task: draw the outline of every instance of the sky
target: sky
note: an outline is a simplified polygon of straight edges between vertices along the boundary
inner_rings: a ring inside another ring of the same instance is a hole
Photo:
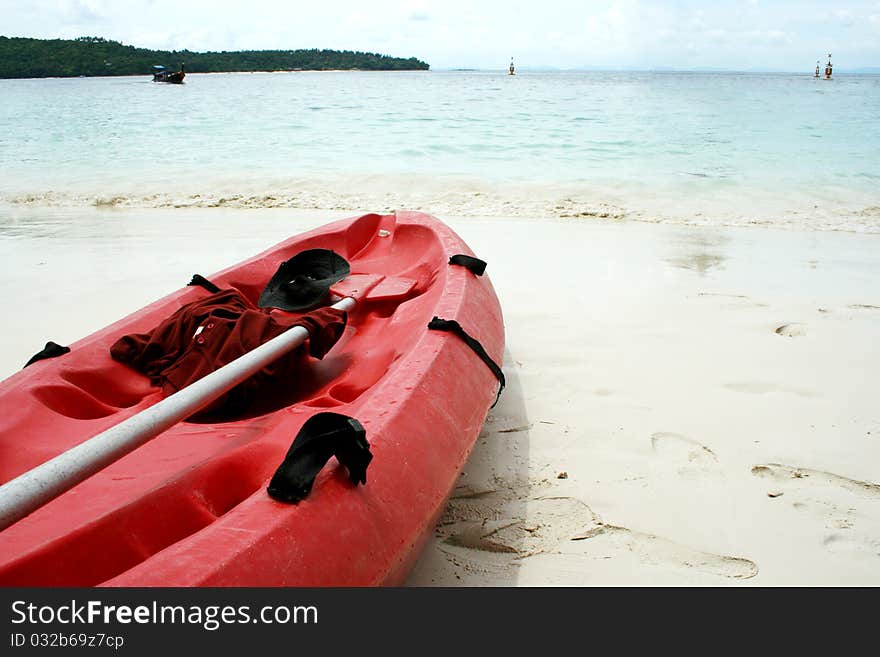
[[[226,50],[323,48],[364,51],[423,59],[434,69],[459,68],[505,69],[513,56],[518,68],[694,68],[808,70],[832,51],[836,70],[880,66],[880,0],[825,1],[805,0],[584,0],[329,0],[251,0],[247,2],[220,0],[0,0],[0,35],[51,38],[98,36],[152,49]]]

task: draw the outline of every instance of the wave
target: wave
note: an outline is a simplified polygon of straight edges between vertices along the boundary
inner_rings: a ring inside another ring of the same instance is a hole
[[[442,216],[553,218],[572,221],[605,220],[716,226],[769,226],[880,233],[880,208],[876,196],[852,190],[837,190],[817,196],[795,188],[782,193],[736,187],[701,190],[692,186],[662,186],[629,182],[599,184],[589,180],[561,184],[524,181],[491,182],[474,178],[374,175],[318,179],[294,179],[267,181],[225,181],[169,191],[156,184],[152,190],[64,190],[0,193],[0,206],[38,208],[92,207],[107,210],[121,208],[208,208],[248,209],[277,208],[363,212],[368,211],[385,212],[397,209],[419,210]],[[702,181],[691,174],[683,177]]]

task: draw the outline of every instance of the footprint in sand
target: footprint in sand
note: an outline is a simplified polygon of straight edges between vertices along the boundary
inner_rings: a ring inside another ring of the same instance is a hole
[[[652,450],[660,459],[664,467],[669,471],[673,471],[680,477],[691,478],[706,475],[715,470],[718,460],[714,452],[700,442],[681,434],[669,432],[658,432],[651,435],[651,444]]]
[[[670,432],[658,432],[651,435],[651,446],[655,452],[695,464],[710,464],[717,463],[718,459],[713,451],[701,443],[684,435]]]
[[[823,540],[824,547],[832,551],[861,552],[880,555],[880,524],[873,510],[874,504],[880,502],[880,484],[850,478],[825,471],[797,467],[781,464],[771,463],[753,466],[751,471],[754,476],[772,481],[775,488],[785,489],[785,498],[790,502],[793,509],[805,513],[822,522],[829,532]],[[860,531],[856,535],[848,531],[858,526]],[[872,508],[865,512],[866,501]]]
[[[778,335],[788,337],[801,337],[806,335],[806,325],[801,323],[791,323],[778,326],[774,331]]]
[[[870,540],[864,541],[855,539],[850,536],[842,534],[830,534],[824,539],[823,544],[829,551],[841,553],[854,554],[872,554],[880,556],[880,540]]]
[[[520,495],[528,489],[527,485],[520,489],[510,488],[475,492],[462,486],[453,496],[437,529],[437,536],[443,543],[442,549],[450,563],[469,572],[493,573],[542,553],[576,550],[582,556],[595,559],[613,558],[615,552],[622,554],[636,554],[641,562],[650,565],[674,566],[722,577],[745,579],[758,573],[757,564],[747,559],[710,553],[683,546],[664,538],[604,523],[587,504],[574,498],[561,496],[531,496],[524,500]]]
[[[752,466],[751,473],[758,477],[770,479],[781,483],[796,482],[811,487],[816,483],[835,486],[849,491],[863,497],[875,499],[880,499],[880,485],[873,483],[849,478],[825,471],[802,468],[780,464],[771,463]]]
[[[722,300],[730,300],[723,308],[733,308],[754,307],[759,308],[768,307],[765,303],[754,301],[749,297],[745,295],[705,292],[698,292],[696,296],[707,298],[716,298]]]
[[[503,517],[493,520],[465,523],[447,539],[447,543],[484,551],[509,553],[520,559],[552,550],[568,537],[586,526],[593,526],[595,522],[588,508],[578,501],[570,498],[536,498],[528,501],[529,515],[528,519]]]
[[[702,292],[698,292],[696,296],[703,297],[717,297],[739,299],[744,299],[748,300],[750,298],[748,296],[739,294],[728,294],[720,293]]]
[[[571,497],[531,497],[526,500],[521,498],[511,489],[476,492],[460,489],[451,499],[438,527],[438,535],[449,545],[487,552],[508,554],[518,559],[549,551],[575,533],[598,526],[597,518],[586,504]]]
[[[761,382],[737,382],[733,383],[724,384],[723,387],[738,392],[749,394],[756,394],[760,395],[774,393],[786,393],[793,394],[804,397],[814,397],[815,395],[809,391],[793,387]]]
[[[595,530],[588,536],[576,537],[571,540],[583,540],[590,539],[590,549],[599,552],[608,552],[609,548],[634,553],[642,563],[653,565],[675,565],[691,570],[722,577],[737,579],[748,579],[758,574],[758,565],[747,558],[721,555],[694,549],[655,535],[635,531],[627,528],[610,525],[603,525]]]

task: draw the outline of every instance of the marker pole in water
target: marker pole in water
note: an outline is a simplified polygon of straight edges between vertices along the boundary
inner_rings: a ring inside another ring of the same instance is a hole
[[[299,325],[288,330],[150,407],[10,481],[0,487],[0,532],[73,487],[209,404],[266,366],[305,342],[309,335],[307,330]],[[349,312],[356,304],[355,298],[347,297],[331,307]]]

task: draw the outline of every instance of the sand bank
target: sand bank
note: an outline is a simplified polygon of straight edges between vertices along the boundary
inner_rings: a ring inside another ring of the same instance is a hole
[[[536,220],[442,216],[485,261],[506,315],[508,389],[490,415],[444,517],[409,581],[414,585],[880,584],[880,413],[876,403],[880,365],[880,236],[756,228],[708,228],[594,220]],[[352,213],[279,210],[48,210],[22,210],[0,227],[0,251],[5,267],[0,287],[7,309],[0,352],[0,376],[9,376],[49,339],[66,344],[186,283],[195,272],[207,275],[295,233]]]

